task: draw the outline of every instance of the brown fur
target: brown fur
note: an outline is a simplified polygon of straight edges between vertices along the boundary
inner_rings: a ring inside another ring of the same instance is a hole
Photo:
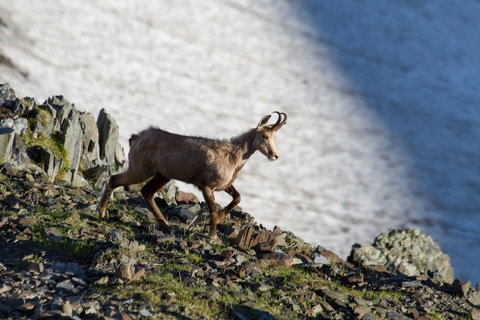
[[[286,123],[286,115],[279,113],[279,118],[276,124],[267,126],[266,123],[271,116],[264,116],[257,127],[229,140],[220,140],[174,134],[157,128],[151,127],[137,134],[132,135],[130,139],[129,166],[126,172],[111,176],[100,202],[98,208],[100,218],[105,218],[108,199],[116,187],[139,183],[153,177],[142,189],[142,194],[162,228],[168,229],[168,223],[153,200],[153,195],[172,178],[195,185],[202,191],[211,213],[210,235],[216,238],[216,225],[221,222],[234,206],[240,202],[240,195],[232,185],[248,159],[257,149],[273,161],[279,157],[274,145],[275,132]],[[219,212],[216,211],[213,191],[224,191],[230,194],[233,198],[232,202]],[[285,118],[281,121],[282,114]]]

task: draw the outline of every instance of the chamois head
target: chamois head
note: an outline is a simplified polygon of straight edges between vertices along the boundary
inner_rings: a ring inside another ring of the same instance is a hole
[[[258,124],[256,130],[256,134],[253,145],[256,150],[258,150],[267,157],[271,161],[276,161],[279,157],[278,153],[274,144],[276,131],[286,124],[287,116],[285,113],[280,113],[275,111],[278,115],[278,119],[276,123],[272,125],[267,125],[268,120],[270,119],[271,115],[268,115],[262,118]]]

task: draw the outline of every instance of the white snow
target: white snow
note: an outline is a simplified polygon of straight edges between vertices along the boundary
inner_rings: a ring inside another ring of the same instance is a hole
[[[353,242],[366,243],[389,228],[415,226],[434,237],[451,257],[457,278],[480,281],[480,238],[478,230],[480,222],[480,81],[480,1],[468,0],[459,3],[446,0],[430,1],[363,1],[211,0],[207,1],[85,0],[0,0],[0,17],[7,27],[0,26],[0,51],[28,73],[28,78],[0,64],[0,82],[9,82],[19,96],[29,95],[42,99],[55,94],[62,94],[81,109],[97,115],[102,106],[115,117],[120,127],[121,142],[127,150],[128,136],[151,124],[179,133],[227,138],[255,126],[262,116],[277,110],[288,113],[288,123],[277,134],[278,161],[270,164],[260,153],[253,156],[235,184],[242,195],[241,206],[267,227],[280,226],[346,256]],[[217,195],[223,204],[229,197]]]

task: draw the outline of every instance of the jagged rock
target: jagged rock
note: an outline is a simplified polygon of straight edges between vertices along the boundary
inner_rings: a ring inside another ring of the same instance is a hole
[[[25,118],[19,118],[15,120],[12,127],[17,135],[23,136],[23,135],[25,132],[28,125],[28,120]]]
[[[278,252],[268,252],[270,253],[265,253],[259,256],[260,259],[268,265],[278,267],[286,265],[292,265],[294,261],[293,262],[293,258],[289,255],[284,253]]]
[[[63,160],[56,157],[53,152],[46,148],[39,146],[35,145],[27,149],[27,152],[30,158],[36,162],[41,164],[49,178],[49,180],[53,182],[63,164]]]
[[[178,188],[175,184],[173,180],[171,180],[159,191],[161,194],[163,199],[166,201],[167,205],[175,205],[177,204],[175,198]]]
[[[7,128],[13,128],[14,124],[14,120],[11,118],[0,118],[0,127]]]
[[[9,161],[12,153],[12,149],[15,133],[13,129],[11,128],[0,127],[0,162],[1,160],[5,161]]]
[[[272,232],[264,230],[260,231],[256,231],[254,227],[248,226],[239,231],[237,238],[234,240],[234,245],[242,249],[253,249],[259,254],[269,252],[273,252],[276,245],[276,240],[275,236]]]
[[[439,245],[430,237],[423,234],[418,229],[408,229],[406,230],[391,230],[378,236],[373,243],[365,246],[354,245],[348,260],[353,263],[365,265],[379,265],[384,266],[389,272],[399,272],[409,276],[416,276],[422,274],[428,274],[434,279],[438,278],[449,283],[453,282],[453,270],[451,266],[449,257],[441,251]]]
[[[452,284],[452,292],[456,295],[462,297],[466,296],[470,288],[470,281],[465,282],[459,279],[455,279],[453,283]]]
[[[79,168],[84,171],[88,169],[92,168],[98,165],[100,160],[99,147],[99,139],[98,130],[94,116],[92,114],[84,112],[80,112],[79,116],[80,120],[80,124],[82,129],[83,134],[82,139],[82,151]]]
[[[3,83],[5,84],[0,84],[0,107],[6,104],[7,101],[11,101],[15,100],[16,96],[15,92],[10,86],[8,83]]]
[[[115,272],[115,276],[124,280],[133,280],[135,277],[135,270],[133,266],[131,265],[125,264],[121,264],[116,270]]]
[[[83,132],[79,120],[78,111],[72,108],[67,116],[61,124],[61,136],[64,147],[68,155],[69,159],[69,166],[71,171],[76,172],[78,168],[83,145],[82,144]]]
[[[469,300],[472,304],[478,307],[480,307],[480,292],[479,287],[480,289],[480,284],[477,284],[477,287],[476,292],[474,292],[471,296]]]
[[[99,145],[100,157],[104,162],[118,166],[124,166],[126,159],[123,150],[118,142],[119,133],[118,132],[118,127],[114,118],[107,113],[105,109],[101,109],[101,110],[97,119],[97,123],[99,138]]]
[[[55,129],[57,131],[60,129],[55,127],[57,121],[55,118],[56,111],[50,106],[44,104],[35,109],[34,108],[35,120],[34,124],[33,133],[34,137],[49,137]]]
[[[190,224],[194,223],[197,219],[201,217],[197,214],[196,213],[200,211],[200,206],[198,205],[179,205],[177,206],[173,206],[169,207],[165,210],[164,211],[165,216],[170,220],[173,218],[177,218],[178,219],[182,222],[190,225]]]
[[[72,171],[69,171],[62,176],[62,180],[66,181],[69,184],[74,187],[84,187],[91,188],[91,187],[88,181],[82,176],[76,172]]]
[[[94,181],[94,185],[93,186],[98,189],[101,189],[106,181],[107,181],[111,174],[112,169],[110,166],[106,165],[98,165],[96,166],[88,169],[83,172],[84,177],[93,181]]]
[[[67,119],[74,108],[74,105],[72,104],[66,99],[60,95],[58,96],[54,96],[49,98],[45,101],[43,105],[53,107],[53,113],[49,107],[49,110],[56,120],[54,123],[54,131],[60,131],[61,127],[66,119]]]
[[[31,164],[31,160],[27,153],[27,150],[25,145],[23,141],[18,134],[15,134],[15,137],[13,143],[11,157],[11,162],[13,166],[22,169],[26,167],[30,164]]]

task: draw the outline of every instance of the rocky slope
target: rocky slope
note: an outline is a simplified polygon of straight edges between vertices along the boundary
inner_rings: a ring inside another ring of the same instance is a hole
[[[236,319],[476,319],[480,318],[480,289],[457,279],[453,281],[448,259],[431,239],[414,230],[393,230],[378,237],[372,245],[364,247],[354,246],[349,261],[342,260],[335,253],[320,246],[312,246],[293,234],[277,227],[270,231],[257,224],[251,215],[237,207],[218,229],[223,245],[212,244],[206,236],[205,227],[209,219],[206,207],[193,195],[179,191],[172,183],[155,199],[169,220],[175,223],[172,234],[165,234],[157,230],[157,225],[137,190],[116,192],[110,205],[108,221],[98,221],[95,210],[104,177],[126,165],[123,151],[118,146],[115,122],[103,110],[95,123],[92,115],[82,113],[62,97],[54,97],[41,104],[30,98],[18,99],[6,84],[0,88],[0,154],[3,160],[0,171],[0,317],[11,319],[33,318],[116,319],[156,318],[205,319],[231,318]]]

